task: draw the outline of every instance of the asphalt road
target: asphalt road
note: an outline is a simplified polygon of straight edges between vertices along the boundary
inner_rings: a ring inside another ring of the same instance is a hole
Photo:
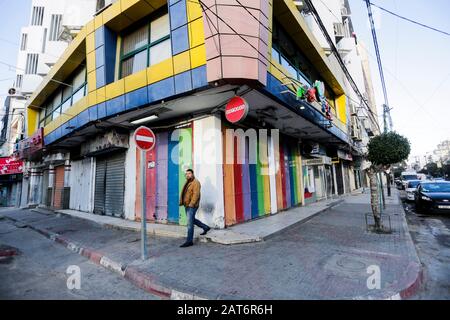
[[[405,196],[405,192],[401,190],[401,197],[405,210],[410,232],[417,249],[419,257],[425,269],[425,278],[424,285],[420,292],[412,299],[450,299],[450,215],[440,214],[416,214],[414,203],[406,201]]]
[[[68,250],[64,247],[51,241],[34,231],[6,219],[0,219],[0,245],[10,246],[19,250],[19,255],[8,258],[0,258],[0,299],[75,299],[79,300],[90,299],[160,299],[141,290],[119,276],[91,262],[87,259]],[[76,280],[70,283],[74,284],[70,290],[67,284],[69,278],[75,275],[72,270],[80,270],[80,289],[75,288]],[[71,265],[73,269],[68,270]]]

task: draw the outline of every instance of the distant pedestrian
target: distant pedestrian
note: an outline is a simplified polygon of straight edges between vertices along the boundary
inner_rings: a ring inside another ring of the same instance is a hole
[[[194,225],[195,225],[203,229],[201,235],[205,235],[211,228],[195,218],[195,215],[198,209],[200,200],[201,192],[201,185],[199,181],[195,178],[194,173],[192,169],[187,169],[185,173],[186,181],[183,187],[180,199],[179,205],[185,207],[187,218],[187,241],[179,247],[188,247],[193,245]]]

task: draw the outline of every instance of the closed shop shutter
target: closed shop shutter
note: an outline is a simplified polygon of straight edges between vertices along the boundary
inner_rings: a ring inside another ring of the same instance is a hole
[[[41,200],[41,204],[44,205],[48,205],[48,196],[49,178],[49,171],[47,168],[43,173],[42,185]],[[31,187],[30,190],[31,192]]]
[[[106,159],[102,158],[96,158],[96,167],[95,184],[94,207],[94,213],[99,214],[105,214],[105,183],[106,163]]]
[[[107,159],[106,173],[105,192],[105,214],[107,215],[120,217],[123,216],[124,193],[125,173],[125,153],[121,153]]]
[[[62,208],[62,204],[64,185],[64,166],[59,166],[55,168],[55,181],[54,196],[54,200],[53,207],[60,209]]]
[[[94,213],[112,216],[123,217],[124,195],[125,171],[125,153],[123,152],[104,158],[97,158],[96,167],[96,177],[94,207]]]

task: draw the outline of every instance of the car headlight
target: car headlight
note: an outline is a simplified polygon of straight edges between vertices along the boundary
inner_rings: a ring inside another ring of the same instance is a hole
[[[424,200],[428,201],[432,201],[432,199],[426,196],[421,195],[423,196],[420,197]]]

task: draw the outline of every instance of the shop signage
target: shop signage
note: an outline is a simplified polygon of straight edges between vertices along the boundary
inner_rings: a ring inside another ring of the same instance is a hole
[[[23,161],[17,159],[12,157],[1,157],[0,160],[0,175],[18,174],[23,173]]]
[[[249,109],[248,102],[247,104],[246,100],[241,97],[236,96],[232,98],[231,98],[227,104],[225,108],[225,116],[228,121],[232,123],[237,123],[245,119],[248,113]]]
[[[322,156],[321,156],[314,159],[307,159],[303,160],[303,164],[306,166],[323,165],[330,165],[332,164],[332,160],[330,157]]]
[[[81,150],[80,154],[83,156],[93,156],[110,151],[121,149],[128,149],[128,144],[129,136],[126,134],[119,133],[115,130],[111,130],[103,134],[97,136],[93,139],[88,141],[81,145]]]
[[[31,136],[16,143],[14,147],[14,155],[19,159],[28,159],[34,154],[44,148],[43,132],[43,128],[40,128]]]
[[[350,161],[354,160],[353,159],[352,155],[346,152],[339,150],[337,150],[337,156],[342,159]]]

